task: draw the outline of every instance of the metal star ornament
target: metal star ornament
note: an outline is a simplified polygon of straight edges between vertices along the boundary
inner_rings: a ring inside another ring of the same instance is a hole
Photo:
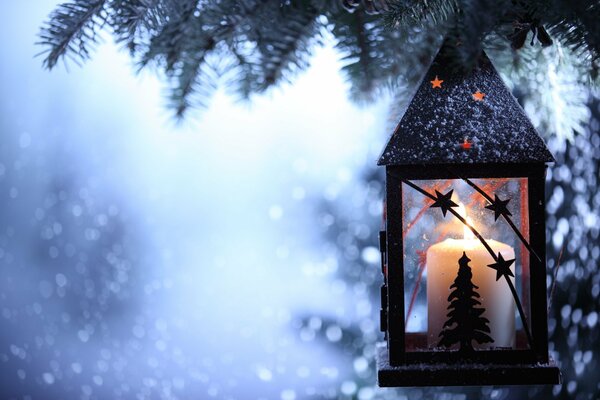
[[[501,253],[498,253],[497,261],[487,266],[497,271],[496,280],[497,281],[503,276],[509,276],[514,277],[514,275],[510,269],[510,267],[515,261],[515,259],[504,260],[504,259]]]
[[[465,138],[463,142],[463,143],[460,144],[460,147],[464,150],[470,150],[472,147],[473,143],[471,142],[466,138]]]
[[[495,193],[494,195],[495,199],[491,202],[492,203],[484,208],[494,211],[495,217],[495,221],[501,216],[513,216],[507,208],[507,205],[510,199],[505,200],[501,200]]]
[[[481,92],[478,90],[477,89],[476,93],[472,94],[474,100],[477,101],[483,101],[486,94]]]
[[[434,208],[441,208],[444,218],[449,209],[455,207],[459,206],[454,202],[451,199],[454,190],[450,190],[446,195],[441,193],[435,189],[436,197],[433,204],[429,207]]]
[[[434,80],[430,81],[432,85],[432,88],[442,88],[441,84],[445,81],[444,80],[440,80],[437,75],[436,75]]]

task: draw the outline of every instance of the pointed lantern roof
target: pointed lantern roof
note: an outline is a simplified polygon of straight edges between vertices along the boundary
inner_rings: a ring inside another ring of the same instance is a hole
[[[487,163],[515,163],[554,162],[553,157],[516,100],[506,86],[486,55],[482,53],[475,69],[467,74],[455,73],[446,59],[446,44],[438,53],[380,157],[377,165],[454,164]]]

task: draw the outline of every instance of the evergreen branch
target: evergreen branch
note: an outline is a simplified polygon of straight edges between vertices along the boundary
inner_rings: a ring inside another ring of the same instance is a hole
[[[88,45],[96,43],[97,39],[97,30],[103,26],[106,21],[106,8],[107,0],[93,0],[89,1],[74,1],[59,5],[51,15],[40,33],[40,44],[48,47],[48,54],[43,63],[46,68],[51,69],[55,66],[59,59],[70,54],[76,54],[82,61],[90,57],[90,51]]]
[[[165,62],[164,66],[167,71],[173,70],[174,66],[182,57],[183,52],[194,46],[194,42],[202,28],[201,21],[194,16],[198,0],[186,0],[178,3],[172,8],[166,17],[166,21],[163,25],[160,30],[151,40],[148,48],[141,60],[141,65],[145,67],[150,61]]]
[[[342,5],[347,11],[352,12],[359,8],[363,9],[367,14],[373,15],[388,12],[390,8],[390,1],[386,0],[341,0]]]
[[[458,14],[452,35],[458,44],[455,54],[457,60],[461,67],[469,70],[474,67],[482,50],[482,44],[485,37],[498,27],[503,16],[510,7],[510,0],[483,0],[479,1],[459,0],[459,5],[460,13]]]
[[[272,18],[270,10],[274,3],[268,0],[246,0],[242,1],[228,0],[223,1],[216,1],[206,6],[203,12],[206,16],[205,20],[215,21],[211,27],[212,33],[218,40],[227,42],[228,44],[237,43],[241,41],[247,41],[256,43],[261,38],[255,33],[261,28],[261,24],[270,23]]]
[[[175,85],[170,96],[172,105],[178,118],[182,118],[190,106],[205,106],[203,100],[208,97],[210,91],[214,90],[215,85],[210,75],[210,69],[207,63],[207,59],[211,51],[215,48],[216,42],[211,38],[207,38],[203,46],[204,51],[195,53],[186,54],[180,63],[181,65],[177,70],[175,78]],[[192,97],[195,93],[201,95],[196,97],[197,104],[192,103]]]
[[[597,63],[600,58],[600,27],[597,22],[600,18],[600,4],[596,1],[589,1],[577,0],[573,1],[555,0],[532,0],[526,1],[522,0],[517,2],[517,7],[509,13],[513,18],[513,23],[525,22],[525,27],[530,26],[533,33],[532,44],[537,30],[539,40],[544,41],[539,28],[546,27],[552,36],[577,55],[578,63],[583,67],[582,60],[588,63],[587,70],[583,69],[582,74],[591,78],[590,84],[597,78],[598,67]],[[546,45],[552,43],[547,41]]]
[[[257,61],[253,61],[248,58],[252,57],[244,55],[237,47],[232,45],[228,48],[234,59],[227,70],[234,70],[233,76],[228,82],[230,86],[234,87],[237,93],[245,100],[250,98],[251,94],[259,92],[264,83],[260,69],[260,65]]]
[[[323,25],[329,27],[343,58],[343,71],[351,84],[350,96],[356,101],[370,101],[391,90],[406,95],[419,79],[445,36],[457,44],[455,58],[457,66],[470,69],[484,45],[492,44],[506,51],[508,64],[519,65],[518,73],[534,73],[527,60],[539,52],[524,45],[529,32],[545,46],[553,43],[544,26],[555,39],[578,56],[568,59],[580,74],[597,81],[600,55],[600,5],[597,0],[291,0],[277,2],[270,0],[71,0],[57,7],[40,33],[40,44],[46,47],[45,67],[53,68],[61,57],[75,57],[75,62],[87,58],[101,28],[108,24],[117,42],[124,43],[143,68],[153,62],[166,71],[166,76],[179,82],[170,97],[184,94],[201,96],[205,92],[199,87],[207,78],[191,79],[191,71],[210,71],[212,84],[218,76],[226,75],[228,84],[245,98],[275,85],[307,67],[312,49],[319,43]],[[208,58],[221,61],[219,65],[205,66]],[[186,99],[180,99],[177,113],[186,108]],[[506,44],[521,50],[514,53]]]
[[[586,122],[589,118],[589,112],[586,103],[590,84],[589,65],[589,56],[579,54],[583,51],[575,52],[563,46],[561,40],[556,40],[554,45],[540,51],[530,46],[524,47],[517,52],[511,51],[506,42],[492,36],[486,42],[486,50],[502,74],[507,77],[506,82],[513,87],[513,92],[523,106],[538,131],[557,136],[562,139],[572,139],[575,132],[582,133]]]
[[[388,26],[393,27],[412,25],[423,25],[428,21],[438,24],[442,24],[449,20],[453,19],[459,8],[456,0],[431,0],[427,1],[419,0],[392,1],[385,16],[385,20]]]
[[[340,14],[331,16],[333,24],[333,33],[338,41],[336,47],[341,51],[346,63],[343,68],[352,84],[351,94],[353,99],[357,100],[368,101],[378,97],[384,91],[391,89],[397,93],[401,92],[406,94],[406,89],[413,87],[422,76],[423,72],[422,66],[428,64],[434,55],[430,47],[437,48],[441,40],[440,31],[430,22],[426,22],[425,28],[391,29],[383,25],[380,20],[357,9],[353,14]],[[425,47],[422,43],[429,43]]]
[[[264,90],[280,81],[286,73],[301,70],[308,66],[307,59],[310,53],[312,41],[319,35],[319,26],[315,20],[321,13],[306,1],[296,1],[285,7],[278,7],[271,9],[273,18],[270,26],[261,26],[256,34],[262,39],[258,47],[261,59],[261,67],[264,81],[259,90]]]
[[[264,18],[265,10],[272,3],[266,0],[248,1],[222,1],[203,4],[202,12],[195,17],[191,31],[200,38],[192,42],[188,36],[186,41],[196,43],[195,48],[186,50],[189,52],[208,55],[209,52],[216,52],[223,60],[230,59],[224,68],[213,69],[216,75],[221,75],[233,70],[235,78],[228,81],[242,93],[243,98],[248,98],[251,93],[259,91],[264,80],[259,70],[259,65],[256,48],[249,40],[252,36],[251,27],[258,25],[256,21]],[[176,105],[177,115],[181,116],[188,107],[189,103],[186,98],[177,99],[177,95],[191,96],[190,90],[177,90],[172,93],[171,99]],[[214,84],[210,83],[206,90],[201,90],[202,82],[207,83],[206,75],[193,84],[195,94],[208,95],[214,88]],[[160,58],[160,52],[155,50],[155,54],[147,53],[145,61],[155,58]],[[171,69],[169,65],[175,65],[175,56],[171,64],[167,63],[167,70]],[[199,105],[205,103],[196,95]],[[203,66],[197,65],[198,70],[203,72]],[[224,44],[217,51],[218,43]],[[193,71],[194,67],[189,66],[188,71]],[[163,47],[170,48],[168,43]],[[173,36],[166,34],[167,38]],[[162,47],[156,45],[155,49]]]
[[[600,20],[600,4],[578,1],[557,1],[557,6],[562,12],[555,14],[546,13],[550,32],[575,51],[583,50],[589,54],[596,61],[600,56],[600,27],[598,23]]]
[[[375,18],[367,14],[361,9],[357,9],[351,14],[343,12],[332,15],[330,19],[333,24],[332,32],[337,39],[336,48],[341,51],[345,64],[343,68],[353,84],[354,97],[356,98],[363,94],[371,95],[375,87],[376,76],[374,69],[377,61],[374,49],[375,45],[373,42],[377,37],[370,32],[375,29]]]
[[[163,4],[158,0],[113,0],[112,4],[112,8],[118,11],[113,14],[109,22],[113,29],[118,42],[124,42],[132,54],[135,54],[138,49],[138,42],[143,42],[144,36],[151,35],[157,31],[163,22]]]

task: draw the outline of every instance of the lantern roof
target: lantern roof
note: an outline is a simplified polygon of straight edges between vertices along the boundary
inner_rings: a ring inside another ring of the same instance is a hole
[[[517,101],[506,86],[486,54],[482,53],[474,69],[468,73],[456,72],[448,58],[449,47],[446,43],[436,56],[379,159],[378,165],[452,164],[493,163],[540,163],[553,162],[554,158]]]

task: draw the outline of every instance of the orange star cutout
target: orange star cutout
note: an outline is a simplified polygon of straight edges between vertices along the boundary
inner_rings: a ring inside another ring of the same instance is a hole
[[[461,146],[463,150],[467,150],[471,149],[472,145],[472,143],[467,140],[469,139],[465,138],[463,142],[460,146]]]
[[[473,95],[472,95],[475,101],[483,101],[485,96],[486,96],[485,93],[481,93],[478,89]]]
[[[445,81],[438,79],[438,76],[436,75],[434,80],[430,81],[432,84],[432,88],[439,88],[443,87],[440,85]]]

